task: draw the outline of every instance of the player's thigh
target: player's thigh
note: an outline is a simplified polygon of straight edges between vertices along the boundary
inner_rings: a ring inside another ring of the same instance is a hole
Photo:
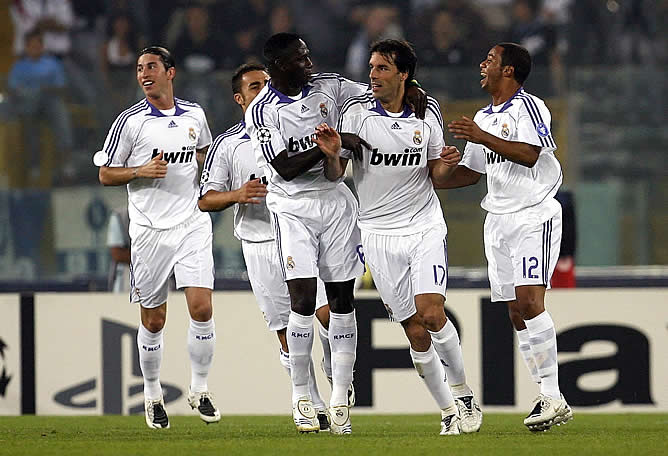
[[[448,272],[447,247],[447,230],[445,225],[436,225],[420,233],[411,236],[412,240],[412,244],[410,254],[411,278],[413,289],[415,295],[426,294],[437,294],[445,297],[446,293]]]
[[[491,298],[492,302],[505,301],[512,301],[515,299],[513,263],[511,257],[511,253],[506,240],[504,222],[503,216],[491,214],[487,214],[484,225],[484,243],[485,253],[488,265],[488,276],[490,284]]]
[[[516,231],[517,236],[513,241],[514,249],[513,253],[514,261],[514,281],[516,287],[526,285],[541,285],[549,288],[550,279],[555,269],[559,254],[561,238],[561,210],[543,222],[533,222],[521,223]]]
[[[176,251],[177,259],[174,268],[177,289],[188,287],[196,287],[213,289],[214,281],[214,268],[212,246],[212,229],[210,217],[206,214],[201,214],[198,218],[180,229],[169,230],[171,236],[175,237],[174,242],[178,242]]]
[[[165,237],[165,231],[152,229],[134,224],[130,224],[131,246],[130,282],[131,287],[130,296],[131,302],[137,303],[146,308],[157,308],[166,302],[168,294],[168,280],[173,271],[175,260],[175,247]]]
[[[319,251],[318,264],[320,277],[326,282],[343,282],[351,280],[364,274],[364,265],[360,254],[361,236],[357,225],[358,205],[350,190],[344,184],[340,184],[337,189],[330,191],[328,197],[322,201],[323,215],[323,229],[319,241]]]
[[[254,243],[242,242],[242,248],[253,293],[266,322],[269,330],[276,331],[287,327],[290,310],[290,300],[275,242]]]
[[[280,261],[280,269],[286,280],[317,277],[318,233],[318,228],[310,217],[301,217],[294,212],[288,212],[272,213],[272,224],[275,234],[277,250]],[[317,210],[313,201],[308,200],[296,202],[303,204],[302,212],[306,214]]]
[[[362,238],[365,262],[370,271],[377,289],[392,321],[403,322],[416,313],[413,290],[411,280],[410,258],[406,246],[406,239],[411,236],[388,236],[362,231]]]
[[[317,278],[317,282],[316,305],[316,310],[328,305],[328,300],[324,282],[319,278]]]

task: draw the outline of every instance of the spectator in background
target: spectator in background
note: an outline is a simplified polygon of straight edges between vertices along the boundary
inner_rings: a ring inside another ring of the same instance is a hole
[[[130,292],[130,262],[131,258],[130,249],[129,224],[129,216],[127,206],[126,207],[114,209],[110,215],[108,224],[107,243],[112,261],[109,270],[109,275],[108,290],[116,293],[121,292]]]
[[[28,33],[35,29],[43,33],[45,52],[61,57],[68,55],[71,50],[71,44],[70,30],[73,26],[75,18],[71,2],[67,0],[14,0],[10,6],[10,13],[14,29],[14,40],[13,47],[15,55],[19,56],[23,54]]]
[[[266,32],[269,28],[271,8],[270,0],[234,0],[221,3],[216,12],[216,23],[221,30],[225,30],[231,38],[227,48],[227,56],[225,67],[229,69],[236,68],[240,63],[253,62],[260,62],[262,58],[262,48]]]
[[[185,29],[173,47],[175,56],[182,64],[185,71],[191,74],[205,74],[221,68],[223,60],[224,51],[222,43],[212,34],[210,24],[211,20],[208,8],[200,4],[195,4],[188,7],[185,12]]]
[[[347,75],[354,79],[363,79],[368,72],[368,58],[370,46],[376,41],[388,38],[401,39],[403,36],[403,32],[399,22],[399,13],[397,8],[387,3],[375,3],[366,9],[366,14],[362,14],[363,18],[355,38],[347,50],[345,69]]]
[[[73,142],[72,129],[70,115],[65,105],[64,94],[66,83],[65,72],[60,59],[44,54],[43,35],[38,28],[26,34],[23,47],[25,55],[11,67],[8,78],[8,85],[12,108],[23,124],[24,143],[32,164],[31,177],[33,181],[39,177],[40,167],[40,124],[43,119],[53,131],[59,154],[58,161],[63,167],[59,170],[68,177],[73,173],[70,166],[70,152]]]
[[[135,66],[137,52],[142,48],[144,40],[139,35],[132,19],[128,14],[121,12],[111,16],[107,24],[107,34],[101,50],[100,65],[105,82],[107,86],[114,95],[110,98],[111,112],[116,113],[134,99],[135,89],[134,78],[128,78],[128,72]]]
[[[442,8],[435,11],[431,10],[427,16],[431,21],[427,29],[430,33],[430,41],[426,44],[421,53],[421,64],[431,66],[462,65],[472,65],[474,62],[474,55],[480,55],[472,52],[468,39],[468,26],[464,23],[448,9]]]
[[[270,28],[266,38],[277,33],[295,32],[295,25],[290,7],[285,3],[277,3],[271,10],[269,21]]]
[[[557,47],[557,37],[556,30],[552,25],[545,22],[541,16],[541,8],[542,0],[514,0],[512,7],[512,24],[508,38],[508,41],[517,43],[529,51],[536,71],[542,77],[535,77],[534,82],[547,81],[551,86],[541,88],[543,93],[552,89],[559,91],[563,80],[563,71],[560,57]]]
[[[658,25],[656,19],[656,2],[652,0],[631,0],[623,3],[622,20],[620,33],[619,54],[623,63],[642,64],[648,64],[655,63],[657,54],[655,42],[656,38]]]

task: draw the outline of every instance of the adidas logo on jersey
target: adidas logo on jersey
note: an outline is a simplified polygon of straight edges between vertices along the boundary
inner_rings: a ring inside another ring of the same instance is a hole
[[[309,111],[309,108],[302,104],[301,107],[301,113],[305,113],[305,112]]]
[[[168,128],[173,128],[178,127],[178,126],[172,119],[168,125]]]
[[[412,148],[410,149],[406,148],[403,153],[395,153],[387,154],[379,153],[377,148],[372,150],[370,160],[370,165],[401,166],[419,166],[421,158],[421,148]]]
[[[396,122],[395,122],[391,125],[391,129],[394,130],[399,130],[401,129],[400,125]]]
[[[169,163],[189,163],[193,161],[194,154],[195,150],[195,146],[181,147],[181,151],[164,152],[163,159]],[[158,148],[153,148],[151,159],[155,158],[160,152]]]

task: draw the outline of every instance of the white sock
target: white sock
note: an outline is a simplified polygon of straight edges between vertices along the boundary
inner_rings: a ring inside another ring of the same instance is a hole
[[[144,381],[144,395],[146,400],[156,400],[162,398],[162,390],[159,379],[163,348],[163,329],[153,334],[140,323],[137,335],[137,341],[139,356],[139,362]]]
[[[453,392],[457,397],[471,395],[472,393],[466,382],[466,376],[464,367],[462,351],[459,338],[458,333],[452,321],[448,319],[443,328],[436,332],[429,331],[434,348],[436,352],[444,364],[449,384],[451,385]]]
[[[320,340],[322,345],[324,357],[323,366],[325,373],[328,378],[332,378],[331,355],[331,349],[329,339],[329,333],[327,329],[318,321],[318,331]]]
[[[346,314],[341,314],[330,312],[329,339],[332,353],[332,394],[330,400],[330,406],[334,406],[347,405],[347,392],[353,380],[353,372],[356,356],[357,334],[357,325],[354,311]]]
[[[536,364],[538,374],[541,380],[541,393],[550,397],[557,399],[561,397],[558,381],[557,349],[556,338],[556,332],[553,321],[549,313],[545,311],[530,320],[524,320],[529,333],[529,341]]]
[[[285,352],[282,348],[283,347],[279,347],[279,359],[281,364],[286,370],[289,376],[291,376],[290,357],[289,353]]]
[[[446,409],[454,404],[454,399],[446,378],[444,368],[432,344],[427,352],[418,352],[410,348],[410,353],[413,363],[418,374],[422,379],[441,410]]]
[[[191,317],[187,338],[187,343],[191,366],[191,381],[190,388],[191,392],[201,392],[208,391],[207,379],[212,364],[216,340],[215,326],[213,318],[205,322],[194,321]]]
[[[309,387],[313,408],[317,411],[325,410],[327,408],[324,401],[320,395],[319,390],[317,384],[316,377],[313,360],[310,361],[309,368],[310,375],[309,380]]]
[[[311,361],[311,353],[313,342],[313,315],[307,316],[303,316],[291,310],[289,318],[286,334],[289,352],[293,390],[292,399],[294,405],[302,397],[310,397],[309,384],[310,372],[309,365]]]
[[[528,329],[525,328],[524,330],[516,331],[518,341],[518,345],[520,353],[523,359],[526,366],[529,371],[532,378],[535,383],[540,385],[541,381],[540,377],[538,374],[535,360],[532,353],[530,343],[530,338]]]

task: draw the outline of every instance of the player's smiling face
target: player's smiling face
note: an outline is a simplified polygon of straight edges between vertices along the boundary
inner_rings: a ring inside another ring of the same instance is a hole
[[[301,40],[299,40],[294,43],[281,60],[284,71],[290,75],[291,85],[295,87],[301,87],[307,84],[312,74],[313,64],[310,56],[310,52],[306,44]]]
[[[136,73],[137,80],[147,98],[160,98],[166,91],[170,82],[173,78],[176,70],[173,68],[166,69],[163,63],[158,55],[150,54],[147,53],[140,56],[137,62]]]
[[[501,64],[503,48],[499,46],[494,46],[488,53],[487,58],[480,63],[481,79],[480,83],[482,88],[488,92],[494,91],[501,81],[503,68]]]
[[[369,75],[373,97],[384,103],[391,103],[398,98],[402,100],[403,96],[402,89],[409,73],[400,72],[394,62],[393,58],[384,55],[380,53],[375,52],[370,56],[369,65],[370,70]]]

